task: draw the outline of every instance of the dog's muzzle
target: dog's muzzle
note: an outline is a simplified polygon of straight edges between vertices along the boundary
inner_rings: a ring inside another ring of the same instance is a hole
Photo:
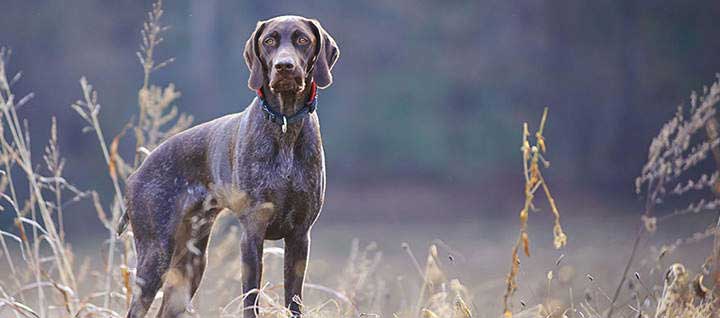
[[[304,88],[304,73],[301,67],[298,66],[294,59],[288,56],[278,58],[273,64],[271,70],[270,87],[274,93],[294,92],[296,93],[302,91]]]

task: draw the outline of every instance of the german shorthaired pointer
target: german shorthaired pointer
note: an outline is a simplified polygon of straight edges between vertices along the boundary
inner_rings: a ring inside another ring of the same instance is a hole
[[[294,316],[301,316],[300,305],[295,301],[301,297],[310,243],[310,231],[323,205],[325,186],[324,154],[316,111],[317,88],[327,88],[332,82],[331,70],[338,58],[339,52],[335,41],[321,26],[318,21],[297,16],[282,16],[259,22],[246,44],[243,56],[251,73],[247,85],[259,95],[243,112],[228,115],[194,127],[172,137],[156,148],[129,179],[127,186],[127,212],[118,230],[123,231],[128,220],[132,226],[137,250],[136,286],[128,317],[144,317],[160,287],[164,285],[164,294],[159,317],[175,317],[185,315],[201,281],[206,263],[206,252],[211,228],[219,211],[228,209],[237,215],[243,227],[241,243],[243,292],[248,293],[261,286],[263,241],[285,239],[284,272],[285,303]],[[244,318],[257,316],[256,293],[251,293],[244,301]]]

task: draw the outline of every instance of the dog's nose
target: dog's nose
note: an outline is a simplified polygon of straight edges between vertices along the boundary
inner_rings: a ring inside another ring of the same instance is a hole
[[[278,61],[274,66],[277,71],[292,71],[294,68],[294,63],[288,60],[281,60],[283,61]]]

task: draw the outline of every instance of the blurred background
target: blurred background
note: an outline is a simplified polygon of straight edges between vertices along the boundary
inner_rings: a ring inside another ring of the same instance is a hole
[[[625,234],[633,230],[642,205],[634,191],[634,180],[645,161],[650,140],[694,90],[712,82],[720,68],[720,1],[651,1],[327,1],[182,1],[165,2],[164,23],[171,26],[157,56],[177,58],[173,64],[154,74],[159,83],[173,82],[183,94],[177,105],[181,111],[194,115],[197,124],[245,108],[255,95],[246,86],[248,72],[242,57],[243,45],[259,20],[287,13],[317,18],[340,45],[340,59],[334,69],[335,84],[320,93],[319,108],[328,167],[327,203],[316,229],[314,253],[333,255],[334,248],[346,248],[353,237],[382,241],[389,254],[401,254],[401,240],[421,247],[437,237],[458,248],[476,274],[487,272],[501,278],[517,228],[516,216],[522,204],[521,128],[526,120],[534,131],[545,106],[551,108],[545,133],[551,167],[545,174],[566,220],[572,249],[583,250],[582,244],[573,245],[574,236],[623,247]],[[29,120],[38,155],[48,137],[51,115],[58,118],[60,148],[67,160],[65,176],[81,188],[98,188],[105,202],[112,199],[112,187],[94,135],[82,133],[83,121],[69,106],[81,96],[79,78],[86,75],[100,93],[101,117],[108,140],[137,112],[137,93],[143,73],[136,57],[144,13],[150,9],[150,1],[37,1],[1,0],[0,44],[13,49],[10,72],[22,70],[25,76],[14,89],[19,94],[34,92],[36,97],[19,112]],[[93,234],[105,234],[87,201],[66,214],[69,240],[81,243]],[[541,215],[531,230],[541,248],[551,248],[550,215]],[[12,224],[12,215],[0,215],[3,228]],[[482,246],[506,252],[499,258]],[[612,262],[611,256],[595,255],[597,261]],[[592,257],[578,252],[575,257]]]

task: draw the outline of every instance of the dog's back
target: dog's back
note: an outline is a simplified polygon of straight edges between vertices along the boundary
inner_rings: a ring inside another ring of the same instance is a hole
[[[211,172],[206,168],[210,160],[217,160],[222,158],[211,158],[212,147],[229,147],[228,142],[220,143],[218,135],[231,135],[236,132],[239,119],[242,113],[225,116],[191,128],[168,139],[151,152],[138,169],[128,178],[126,194],[127,200],[127,215],[131,222],[136,236],[145,233],[152,233],[173,234],[164,232],[168,230],[174,230],[174,224],[167,224],[174,219],[168,214],[177,208],[182,196],[199,196],[207,193],[207,185],[212,182]],[[227,133],[219,134],[218,131],[227,129]]]

